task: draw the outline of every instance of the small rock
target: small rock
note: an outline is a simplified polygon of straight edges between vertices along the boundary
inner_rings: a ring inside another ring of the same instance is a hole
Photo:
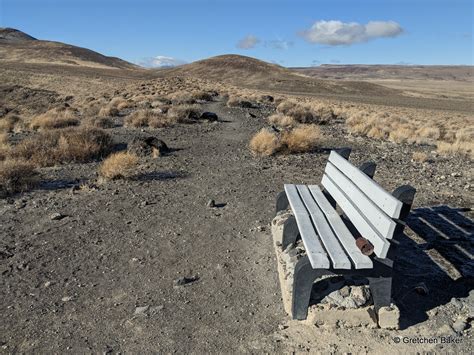
[[[422,282],[420,283],[414,287],[415,292],[419,294],[424,296],[429,294],[429,291],[425,283]]]
[[[50,217],[51,220],[60,220],[66,217],[66,216],[60,213],[53,213]]]
[[[135,315],[143,315],[147,312],[150,307],[148,305],[146,306],[136,307],[135,311],[134,312]]]
[[[461,317],[460,317],[453,323],[452,328],[457,332],[461,332],[467,328],[467,323],[465,319]]]
[[[211,199],[207,202],[207,207],[212,208],[214,208],[216,205],[215,200]]]
[[[438,329],[437,334],[444,336],[455,336],[456,334],[456,333],[453,329],[449,324],[444,324]]]
[[[199,280],[199,277],[197,276],[193,276],[189,277],[181,277],[177,279],[174,282],[176,287],[177,286],[184,286],[184,285],[192,283]]]
[[[139,136],[141,137],[136,137],[131,140],[127,145],[128,151],[139,156],[147,156],[151,155],[156,156],[161,156],[166,154],[170,152],[170,150],[164,141],[152,136]]]
[[[357,306],[363,306],[369,301],[370,297],[370,289],[365,286],[352,286],[351,288],[351,292],[350,296]]]
[[[203,112],[200,117],[201,120],[207,120],[212,122],[214,121],[218,121],[218,115],[212,112]]]
[[[347,297],[349,296],[351,292],[351,288],[349,286],[345,286],[341,288],[340,291],[339,291],[342,297]]]
[[[279,324],[278,327],[279,330],[284,330],[288,328],[288,326],[281,324]]]
[[[63,302],[68,302],[72,300],[74,298],[71,296],[66,296],[61,299]]]
[[[144,207],[148,205],[149,204],[148,201],[142,201],[140,204],[141,207]]]
[[[461,309],[463,307],[463,303],[458,299],[456,298],[452,298],[450,302],[451,305],[457,309]]]
[[[388,307],[383,307],[379,309],[378,316],[379,325],[381,328],[388,329],[399,329],[399,323],[400,313],[399,308],[394,305],[392,305]]]

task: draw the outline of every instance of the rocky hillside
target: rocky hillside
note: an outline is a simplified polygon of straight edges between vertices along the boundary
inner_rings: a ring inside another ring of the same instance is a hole
[[[312,78],[307,77],[283,67],[253,58],[239,55],[221,55],[171,69],[160,70],[161,74],[169,76],[186,75],[207,79],[222,81],[233,85],[258,89],[275,90],[283,92],[327,94],[368,95],[375,95],[377,96],[393,94],[397,91],[374,84],[357,82],[348,82],[340,83]]]
[[[4,62],[25,63],[58,64],[63,65],[93,67],[96,68],[113,68],[128,69],[137,68],[135,65],[118,58],[106,56],[91,50],[59,42],[38,40],[31,36],[18,30],[9,28],[0,28],[0,63]]]

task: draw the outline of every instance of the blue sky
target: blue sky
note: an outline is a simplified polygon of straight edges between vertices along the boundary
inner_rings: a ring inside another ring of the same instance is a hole
[[[150,58],[161,56],[173,58],[188,62],[220,54],[234,53],[246,55],[288,66],[307,66],[329,63],[351,64],[356,63],[379,64],[473,64],[473,1],[469,0],[316,0],[310,1],[250,0],[170,0],[164,1],[126,0],[0,0],[0,26],[17,28],[37,38],[54,40],[89,48],[107,55],[116,56],[133,62],[152,63]],[[163,58],[169,62],[175,60]]]

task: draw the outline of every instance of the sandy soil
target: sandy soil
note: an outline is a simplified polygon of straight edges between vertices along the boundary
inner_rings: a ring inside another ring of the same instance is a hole
[[[257,117],[248,116],[246,110],[226,108],[220,103],[209,103],[205,108],[218,114],[221,122],[177,126],[160,130],[144,129],[165,141],[174,151],[168,156],[146,160],[134,180],[95,184],[97,163],[78,164],[42,169],[42,184],[34,191],[0,201],[1,267],[2,273],[0,343],[2,352],[53,353],[71,352],[144,353],[157,351],[166,353],[297,352],[410,352],[432,350],[466,354],[472,351],[471,327],[456,334],[451,326],[459,315],[465,315],[473,301],[472,282],[472,259],[467,258],[473,242],[463,235],[472,232],[472,222],[455,209],[451,211],[464,221],[461,230],[453,227],[450,236],[461,235],[450,244],[439,244],[432,233],[416,232],[416,214],[408,231],[394,284],[394,297],[402,312],[402,331],[390,331],[363,327],[349,328],[337,325],[316,326],[310,322],[290,321],[283,309],[269,224],[273,218],[274,200],[284,183],[319,183],[327,157],[327,149],[311,154],[257,158],[252,156],[246,145],[252,135],[262,126],[270,108],[250,109]],[[449,159],[440,157],[423,164],[411,162],[412,151],[421,149],[428,152],[433,148],[398,145],[347,136],[342,121],[321,128],[328,138],[323,143],[324,148],[352,146],[354,162],[373,160],[378,163],[376,178],[388,191],[407,182],[418,188],[414,209],[424,217],[419,207],[440,205],[461,208],[472,207],[472,164],[464,158]],[[414,344],[396,343],[395,337],[408,338],[450,336],[458,342],[451,344]],[[140,131],[114,127],[116,143],[126,143]],[[422,282],[428,287],[429,295],[416,294],[413,287]],[[454,241],[469,252],[452,256]],[[195,278],[194,282],[179,287],[175,281],[182,277]],[[211,198],[218,204],[214,209],[205,206]],[[53,213],[60,213],[64,218],[51,220]]]

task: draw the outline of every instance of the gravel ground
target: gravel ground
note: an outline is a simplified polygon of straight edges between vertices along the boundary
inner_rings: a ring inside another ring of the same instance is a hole
[[[168,156],[143,160],[138,174],[133,180],[95,184],[97,163],[68,165],[42,169],[42,184],[35,190],[0,201],[1,312],[0,343],[2,352],[53,353],[73,352],[146,353],[157,351],[166,353],[330,351],[345,352],[398,352],[432,350],[458,353],[471,351],[472,283],[472,213],[457,210],[473,206],[472,162],[464,158],[444,158],[432,153],[433,147],[400,145],[347,136],[342,121],[321,128],[325,136],[321,150],[311,154],[254,158],[247,147],[250,137],[263,126],[268,109],[250,109],[257,117],[247,116],[247,110],[225,107],[220,103],[209,103],[204,108],[219,114],[220,122],[177,126],[170,128],[146,131],[164,140],[174,151]],[[375,179],[389,191],[407,182],[417,188],[414,210],[394,282],[394,297],[402,312],[402,331],[359,328],[323,327],[289,320],[283,310],[269,225],[273,216],[275,197],[285,183],[319,183],[330,148],[353,147],[351,159],[357,163],[372,160],[378,163]],[[447,344],[396,344],[395,337],[437,337],[445,333],[460,342]],[[112,129],[119,144],[129,141],[140,131],[121,127]],[[461,227],[451,226],[447,241],[439,244],[433,233],[442,229],[450,218]],[[420,163],[411,161],[413,151],[424,151],[431,155],[431,161]],[[449,206],[445,217],[421,207]],[[428,214],[434,229],[425,233],[421,222]],[[417,294],[414,287],[423,281],[429,294]],[[455,324],[459,316],[465,320],[465,328]],[[206,207],[210,199],[215,199],[216,208]]]

